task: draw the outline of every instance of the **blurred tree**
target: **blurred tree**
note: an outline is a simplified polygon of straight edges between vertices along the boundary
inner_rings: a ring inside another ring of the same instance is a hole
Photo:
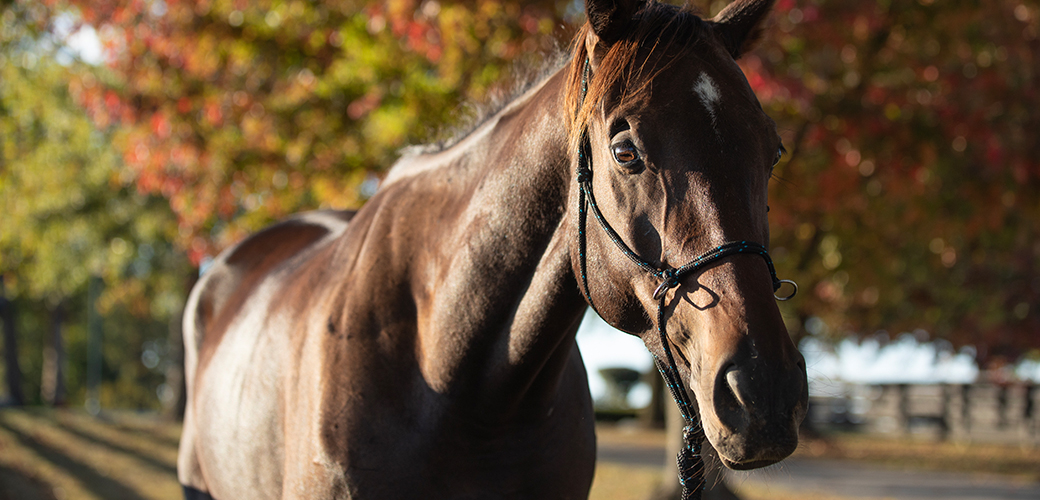
[[[99,299],[103,311],[143,318],[159,318],[160,325],[177,312],[185,294],[184,277],[192,272],[187,260],[169,244],[178,230],[173,215],[164,199],[138,193],[121,173],[120,156],[110,147],[108,135],[99,130],[72,98],[68,84],[70,77],[96,82],[102,73],[78,64],[58,65],[55,57],[60,46],[49,35],[54,17],[39,4],[28,2],[5,3],[0,11],[0,213],[4,213],[0,234],[0,273],[3,277],[5,304],[5,338],[14,338],[16,324],[18,334],[35,335],[20,346],[5,345],[5,360],[18,356],[18,349],[34,350],[48,330],[47,362],[17,364],[6,362],[8,371],[23,366],[39,371],[42,391],[51,402],[62,402],[65,377],[60,373],[66,366],[65,354],[84,358],[78,346],[66,346],[62,328],[70,319],[82,317],[87,280],[96,275],[111,285]],[[134,328],[112,332],[135,340],[138,349],[105,358],[118,364],[141,363],[141,346],[148,338],[141,334],[147,319]],[[6,318],[12,307],[30,307],[8,323]],[[40,307],[49,310],[50,322],[31,317]],[[80,392],[81,376],[68,386],[71,391]],[[75,373],[83,371],[78,366],[69,368]]]
[[[456,123],[461,103],[486,97],[493,84],[505,78],[515,60],[539,57],[555,44],[554,34],[568,5],[549,1],[524,3],[487,0],[464,2],[397,0],[386,2],[337,1],[316,3],[297,0],[149,2],[133,0],[74,1],[83,21],[99,28],[107,49],[107,63],[119,80],[111,85],[89,85],[81,78],[70,85],[99,125],[121,124],[116,141],[140,191],[167,197],[181,224],[177,240],[196,262],[289,212],[328,206],[358,207],[379,181],[372,174],[388,167],[402,147],[436,138],[439,124]]]
[[[598,401],[597,403],[612,409],[621,409],[626,410],[631,408],[628,402],[628,396],[635,385],[639,382],[643,375],[641,372],[630,368],[622,367],[610,367],[606,368],[601,368],[599,372],[607,386],[607,391],[602,401]]]
[[[22,385],[23,374],[19,357],[16,315],[16,306],[7,297],[2,274],[0,274],[0,326],[3,330],[3,344],[4,354],[5,374],[7,389],[7,399],[0,403],[18,406],[25,404],[24,391]]]
[[[800,280],[804,293],[786,309],[796,334],[828,331],[834,334],[922,328],[958,343],[977,345],[983,362],[1013,357],[1038,344],[1031,332],[1040,327],[1038,272],[1038,146],[1030,133],[1037,123],[1037,5],[1010,0],[984,5],[969,1],[860,3],[847,0],[780,0],[764,45],[740,62],[768,112],[776,118],[791,153],[778,169],[772,192],[773,245],[777,265]],[[100,29],[114,80],[101,85],[86,75],[73,80],[69,88],[99,125],[121,124],[116,141],[138,190],[167,197],[179,220],[178,241],[195,263],[281,215],[304,208],[357,206],[373,186],[371,174],[387,167],[400,147],[438,137],[431,124],[453,123],[460,103],[484,99],[515,59],[551,46],[561,37],[560,20],[580,18],[581,2],[550,2],[395,0],[388,2],[337,1],[320,4],[294,0],[168,2],[135,0],[74,1],[81,20]],[[727,0],[696,0],[706,14],[717,12]]]
[[[983,364],[1011,360],[1040,345],[1040,218],[1040,114],[1039,5],[1013,0],[990,2],[858,2],[846,0],[779,1],[766,43],[741,62],[768,113],[776,119],[790,154],[779,166],[771,194],[772,243],[778,267],[796,277],[804,290],[789,310],[797,330],[835,334],[923,328],[960,345],[976,344]]]

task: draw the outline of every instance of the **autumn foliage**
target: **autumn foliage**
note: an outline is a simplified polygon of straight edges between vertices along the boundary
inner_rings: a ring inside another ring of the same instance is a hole
[[[895,332],[921,327],[958,344],[978,344],[981,361],[999,362],[1040,346],[1040,226],[1040,113],[1040,67],[1038,63],[1040,11],[1035,3],[1014,1],[978,2],[878,2],[781,0],[777,6],[777,25],[769,42],[743,63],[752,84],[780,125],[791,155],[773,186],[773,245],[788,252],[778,267],[794,268],[809,291],[796,305],[798,317],[820,316],[838,334],[886,329]]]
[[[780,0],[764,44],[741,62],[764,107],[776,119],[789,152],[772,185],[773,252],[780,272],[801,282],[802,293],[786,311],[796,332],[843,334],[921,328],[961,344],[978,344],[983,360],[994,361],[1040,348],[1040,187],[1040,60],[1040,8],[1033,2]],[[179,242],[197,262],[277,217],[303,208],[359,206],[401,147],[437,138],[440,128],[458,122],[464,103],[486,100],[495,83],[507,79],[516,59],[534,61],[564,39],[580,16],[580,2],[444,1],[392,0],[387,2],[270,0],[160,1],[73,1],[82,21],[100,29],[114,83],[104,84],[90,75],[73,80],[70,89],[100,126],[114,128],[129,180],[139,191],[165,196],[179,219]],[[726,2],[696,2],[709,15]]]
[[[103,87],[81,79],[71,86],[100,126],[118,126],[117,142],[139,190],[166,196],[180,220],[181,242],[196,262],[276,218],[304,208],[359,206],[373,186],[363,181],[390,165],[400,148],[436,137],[438,127],[451,122],[463,103],[484,97],[491,85],[507,76],[514,59],[546,52],[553,40],[555,6],[550,2],[526,4],[487,1],[443,5],[435,1],[354,2],[250,1],[153,2],[117,1],[76,2],[84,22],[101,28],[109,66],[120,79],[119,86]]]

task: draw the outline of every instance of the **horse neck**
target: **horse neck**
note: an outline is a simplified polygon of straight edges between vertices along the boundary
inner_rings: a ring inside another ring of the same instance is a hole
[[[564,370],[573,359],[573,337],[585,305],[577,289],[570,260],[573,225],[566,214],[572,186],[563,103],[564,77],[562,69],[500,112],[452,149],[404,160],[388,177],[387,189],[404,186],[408,196],[422,196],[430,201],[419,215],[431,229],[412,257],[420,274],[427,278],[414,296],[417,302],[419,367],[427,383],[439,393],[455,394],[482,407],[479,411],[502,414],[520,408],[551,407]]]

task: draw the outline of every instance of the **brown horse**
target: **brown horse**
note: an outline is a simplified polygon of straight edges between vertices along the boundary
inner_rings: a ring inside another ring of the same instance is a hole
[[[672,355],[679,379],[693,392],[707,438],[730,468],[754,468],[780,461],[794,450],[807,399],[804,364],[788,335],[774,300],[775,276],[763,246],[768,242],[767,184],[781,147],[774,123],[765,115],[735,61],[755,37],[772,0],[738,0],[710,21],[668,5],[630,0],[587,0],[588,23],[579,32],[568,62],[451,146],[403,157],[390,171],[381,188],[360,211],[301,214],[263,231],[222,254],[194,288],[184,317],[189,401],[179,455],[179,476],[188,497],[230,499],[304,498],[586,498],[596,462],[593,410],[575,332],[589,303],[613,326],[641,337],[650,351],[663,360]],[[598,197],[597,213],[611,229],[585,228],[586,195]],[[703,253],[737,240],[739,249],[704,260]]]

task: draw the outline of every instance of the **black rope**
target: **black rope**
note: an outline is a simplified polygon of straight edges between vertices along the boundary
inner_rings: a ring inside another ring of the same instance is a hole
[[[579,186],[578,195],[578,243],[581,290],[591,308],[600,315],[593,302],[588,284],[587,269],[587,214],[589,207],[603,230],[624,255],[637,266],[662,281],[652,296],[658,303],[657,325],[659,337],[665,358],[661,359],[652,353],[657,367],[667,385],[685,423],[683,430],[683,446],[677,456],[678,476],[683,489],[681,499],[686,500],[699,500],[705,485],[704,474],[704,462],[701,453],[704,434],[697,411],[679,374],[667,337],[665,312],[667,304],[667,290],[680,286],[682,277],[702,270],[729,256],[744,253],[757,254],[765,260],[772,280],[774,296],[780,300],[788,300],[797,293],[797,286],[793,281],[777,279],[775,268],[766,248],[761,244],[745,241],[728,242],[701,255],[684,265],[677,268],[666,267],[661,269],[640,258],[623,240],[605,219],[596,202],[592,187],[591,146],[587,128],[581,131],[576,177]],[[587,92],[590,64],[586,59],[582,77],[581,99],[578,104],[579,113]],[[785,282],[793,287],[792,293],[781,298],[775,295]]]

